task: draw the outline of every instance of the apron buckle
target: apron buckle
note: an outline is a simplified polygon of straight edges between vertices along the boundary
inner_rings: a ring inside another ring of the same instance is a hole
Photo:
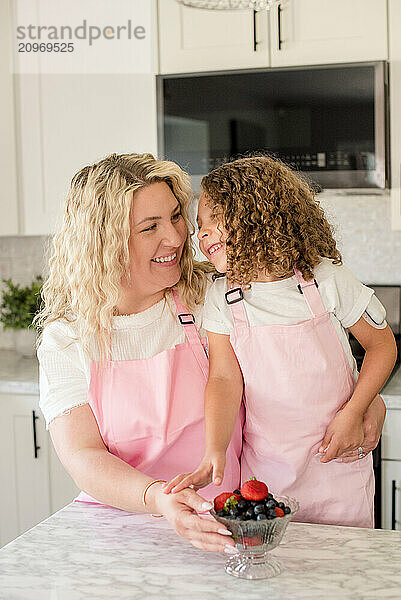
[[[178,318],[181,324],[184,325],[195,324],[195,319],[193,314],[187,313],[181,313],[183,314],[178,314]]]
[[[244,298],[242,288],[238,287],[227,291],[225,294],[226,302],[230,305],[236,303],[240,301]],[[235,297],[231,299],[228,297],[232,294],[238,294],[238,297]]]
[[[308,283],[302,287],[301,284],[297,284],[299,285],[297,286],[301,294],[303,294],[303,288],[310,287],[308,286],[315,285],[317,289],[319,287],[317,282],[315,278],[313,281],[313,283]]]

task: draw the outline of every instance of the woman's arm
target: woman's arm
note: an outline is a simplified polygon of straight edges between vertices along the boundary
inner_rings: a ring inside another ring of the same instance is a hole
[[[221,484],[224,474],[226,452],[232,436],[241,403],[243,388],[243,381],[242,374],[228,335],[208,332],[209,358],[209,375],[205,393],[205,418],[206,440],[205,455],[199,467],[191,474],[180,474],[163,487],[166,494],[170,492],[177,493],[191,485],[196,489],[206,486],[212,481],[217,485]]]
[[[55,418],[50,425],[50,432],[55,449],[62,463],[77,485],[81,489],[100,502],[131,512],[146,512],[163,514],[173,526],[178,534],[187,539],[196,547],[214,551],[227,551],[227,546],[233,547],[234,543],[225,528],[217,522],[199,517],[196,513],[207,510],[212,506],[192,490],[184,490],[181,494],[167,496],[162,492],[160,483],[149,488],[146,498],[146,508],[142,502],[143,490],[153,479],[140,472],[109,452],[103,442],[90,406],[87,404],[74,409],[68,414]]]
[[[353,394],[345,407],[340,411],[329,425],[321,445],[322,450],[328,447],[326,454],[320,462],[329,462],[344,453],[354,450],[362,445],[364,437],[363,424],[364,415],[374,399],[381,389],[389,376],[395,364],[397,351],[393,334],[389,326],[384,329],[377,329],[368,324],[362,316],[349,330],[357,339],[366,351],[359,376]]]

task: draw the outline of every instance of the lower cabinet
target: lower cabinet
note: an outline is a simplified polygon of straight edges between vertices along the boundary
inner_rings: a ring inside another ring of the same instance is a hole
[[[38,395],[0,394],[0,479],[1,483],[0,506],[0,547],[17,537],[67,504],[77,495],[78,490],[71,478],[65,471],[54,451],[49,434],[46,430],[44,419],[40,411]]]
[[[401,461],[382,460],[382,528],[387,529],[392,529],[401,530]]]
[[[382,528],[387,529],[394,529],[401,530],[401,427],[401,410],[397,409],[388,409],[382,435],[382,460],[381,464],[382,472]]]

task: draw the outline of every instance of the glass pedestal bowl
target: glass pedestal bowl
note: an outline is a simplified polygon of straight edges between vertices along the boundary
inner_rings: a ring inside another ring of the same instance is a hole
[[[223,524],[232,534],[238,553],[231,556],[227,561],[225,567],[226,572],[233,576],[246,579],[261,579],[274,577],[283,571],[282,563],[270,555],[270,551],[277,547],[280,543],[290,520],[299,509],[299,504],[295,499],[284,496],[275,496],[276,500],[290,507],[292,513],[269,520],[253,520],[241,521],[218,516],[213,508],[210,512],[216,520]]]

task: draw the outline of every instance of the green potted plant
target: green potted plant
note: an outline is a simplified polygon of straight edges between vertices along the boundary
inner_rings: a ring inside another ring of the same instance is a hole
[[[3,325],[3,329],[12,329],[15,333],[15,348],[17,352],[26,357],[32,357],[36,355],[35,341],[36,339],[36,330],[32,325],[32,321],[35,315],[39,310],[41,302],[41,289],[43,281],[41,276],[37,275],[30,285],[24,287],[13,283],[11,279],[2,279],[5,286],[2,292],[2,301],[0,307],[0,321]]]

